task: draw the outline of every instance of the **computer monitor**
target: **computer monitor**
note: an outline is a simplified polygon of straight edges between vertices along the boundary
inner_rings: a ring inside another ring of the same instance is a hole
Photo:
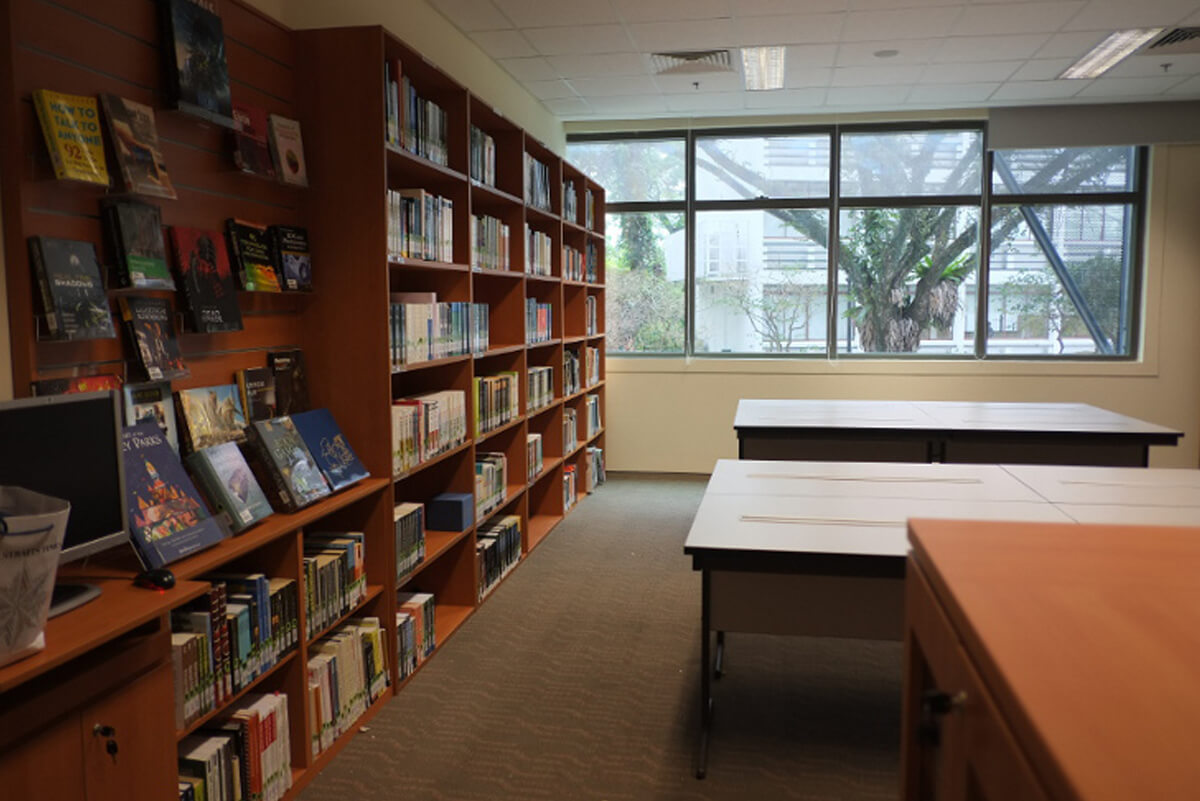
[[[59,561],[60,565],[79,560],[129,541],[121,442],[122,415],[118,392],[110,391],[36,397],[0,402],[0,485],[17,486],[69,501],[71,508]],[[91,600],[100,593],[95,585],[61,585],[56,586],[51,608],[52,616]]]

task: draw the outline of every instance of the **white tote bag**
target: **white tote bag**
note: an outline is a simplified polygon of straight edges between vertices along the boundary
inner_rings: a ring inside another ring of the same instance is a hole
[[[67,501],[18,487],[0,486],[0,667],[35,653],[45,648],[44,630],[54,584],[57,564],[71,506]]]

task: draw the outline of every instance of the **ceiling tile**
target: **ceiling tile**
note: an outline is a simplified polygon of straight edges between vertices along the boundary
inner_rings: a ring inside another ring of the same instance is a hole
[[[730,0],[687,0],[686,11],[682,12],[679,0],[610,0],[618,17],[627,23],[666,21],[677,20],[684,12],[688,19],[697,20],[719,18],[726,18],[730,16]]]
[[[642,23],[629,26],[629,33],[638,48],[647,51],[675,51],[697,49],[722,48],[730,45],[734,38],[731,22],[727,19],[719,20],[686,20],[671,22]]]
[[[637,76],[611,76],[591,78],[579,78],[570,80],[570,84],[578,95],[590,98],[594,97],[651,94],[660,94],[659,88],[649,75]]]
[[[610,4],[606,2],[573,3],[556,0],[493,0],[504,14],[519,28],[555,26],[577,24],[581,25],[614,23],[618,21]]]
[[[654,75],[654,81],[663,93],[678,94],[687,94],[695,91],[693,83],[699,81],[701,93],[722,92],[735,92],[743,90],[743,81],[740,70],[732,72],[726,72],[691,75]]]
[[[666,109],[665,103],[661,95],[640,95],[642,96],[610,97],[600,97],[588,100],[594,112],[602,114],[645,116],[664,113]]]
[[[826,103],[831,106],[853,106],[865,109],[875,109],[884,110],[893,109],[903,106],[907,93],[907,87],[903,88],[892,86],[878,86],[874,87],[856,87],[830,88],[827,92]]]
[[[956,15],[942,8],[927,9],[907,9],[891,11],[854,12],[848,13],[842,35],[843,41],[892,41],[906,39],[922,39],[946,34]]]
[[[921,65],[904,66],[852,67],[834,69],[830,82],[831,87],[862,87],[907,84],[916,84],[926,69]]]
[[[788,46],[785,55],[785,72],[789,72],[795,67],[833,67],[838,47],[834,44],[812,45],[802,45],[794,44]]]
[[[1111,31],[1090,31],[1054,34],[1036,53],[1037,58],[1066,58],[1077,59],[1106,38]]]
[[[1082,97],[1147,97],[1161,94],[1184,81],[1184,77],[1178,76],[1143,78],[1113,78],[1105,76],[1093,81],[1078,94]]]
[[[1166,94],[1173,96],[1200,98],[1200,76],[1190,79],[1168,90]]]
[[[431,0],[432,5],[461,30],[468,33],[478,31],[507,29],[513,27],[512,22],[500,12],[490,0]]]
[[[552,56],[547,59],[560,76],[565,78],[588,77],[596,77],[606,75],[632,75],[649,73],[649,66],[646,58],[642,53],[626,52],[624,53],[588,54],[567,54]]]
[[[796,89],[806,89],[814,87],[825,87],[829,85],[833,74],[832,69],[788,65],[785,71],[785,89],[789,90]]]
[[[471,38],[483,49],[485,53],[495,59],[518,57],[534,56],[538,54],[521,33],[515,30],[489,31],[471,33]]]
[[[813,89],[746,92],[746,108],[751,109],[769,109],[784,113],[794,113],[799,114],[812,113],[820,110],[824,103],[827,89]]]
[[[861,42],[840,44],[837,49],[836,65],[841,66],[852,66],[918,64],[928,63],[941,45],[941,39],[912,39],[899,42]],[[875,53],[884,50],[895,50],[899,51],[895,56],[884,58],[876,57]]]
[[[549,80],[561,77],[558,73],[545,58],[537,57],[527,57],[529,58],[499,59],[498,63],[503,67],[515,78],[519,81]]]
[[[1055,80],[1053,81],[1013,81],[1006,83],[996,90],[991,97],[991,101],[1049,100],[1070,98],[1082,90],[1089,81],[1069,80]]]
[[[705,93],[701,92],[689,94],[668,94],[663,96],[667,109],[673,112],[724,112],[745,111],[745,93],[737,92]]]
[[[985,103],[1000,84],[992,81],[982,83],[970,83],[914,86],[908,97],[908,104],[946,104]]]
[[[945,63],[983,61],[1024,60],[1030,58],[1045,42],[1048,36],[1044,35],[1012,35],[1008,36],[948,37],[934,59],[935,63]]]
[[[965,36],[1030,33],[1051,33],[1057,30],[1087,4],[1079,0],[1070,2],[1011,3],[970,6],[963,9],[949,32],[953,35]]]
[[[525,35],[539,54],[546,55],[613,53],[626,52],[635,49],[621,25],[593,25],[581,26],[535,28],[525,29]]]
[[[522,84],[528,91],[540,100],[574,97],[578,96],[570,84],[562,80],[550,80],[548,81],[527,81]]]
[[[805,14],[801,15],[750,17],[733,21],[734,43],[740,45],[817,44],[838,40],[845,18],[845,14]]]
[[[888,10],[902,8],[934,7],[957,6],[963,4],[963,0],[849,0],[849,9],[853,11],[863,11]]]
[[[585,114],[591,112],[591,107],[583,98],[552,98],[542,101],[544,106],[554,114],[561,116],[576,114]]]
[[[820,14],[846,11],[849,5],[848,0],[806,0],[802,3],[798,3],[793,0],[733,0],[731,4],[733,17],[740,18],[758,16],[793,15],[800,11],[809,14]]]
[[[1027,62],[1010,77],[1012,81],[1040,81],[1055,80],[1066,69],[1074,63],[1074,58],[1059,58],[1057,59],[1038,59]]]
[[[1013,75],[1023,64],[1019,61],[992,61],[929,65],[925,70],[921,83],[928,85],[955,83],[964,83],[1001,82],[1011,79]]]
[[[1196,0],[1139,0],[1135,3],[1128,0],[1092,0],[1087,7],[1065,25],[1063,30],[1114,30],[1124,28],[1159,26],[1170,26],[1180,23],[1196,12]]]
[[[1157,77],[1167,75],[1178,76],[1186,76],[1200,73],[1200,54],[1175,54],[1173,55],[1136,55],[1123,60],[1108,72],[1105,77]],[[1162,64],[1170,64],[1169,69],[1163,70]]]

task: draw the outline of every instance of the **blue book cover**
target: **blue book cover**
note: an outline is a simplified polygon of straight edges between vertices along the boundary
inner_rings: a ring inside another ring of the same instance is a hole
[[[143,563],[150,568],[162,567],[215,544],[227,536],[226,530],[207,511],[200,496],[159,426],[153,422],[144,422],[122,430],[122,443],[128,513],[131,539]]]
[[[349,445],[329,410],[324,408],[291,415],[292,421],[334,491],[351,485],[370,475]]]

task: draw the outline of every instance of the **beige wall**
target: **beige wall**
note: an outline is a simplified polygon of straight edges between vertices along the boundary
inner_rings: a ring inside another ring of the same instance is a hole
[[[1145,256],[1148,271],[1143,313],[1145,328],[1142,359],[1133,364],[1076,364],[816,361],[639,359],[610,357],[607,366],[607,462],[612,470],[708,472],[717,459],[737,456],[732,421],[740,397],[775,397],[1086,402],[1185,431],[1179,448],[1154,448],[1152,466],[1197,467],[1200,450],[1200,171],[1200,145],[1155,147],[1152,159],[1151,194]]]

